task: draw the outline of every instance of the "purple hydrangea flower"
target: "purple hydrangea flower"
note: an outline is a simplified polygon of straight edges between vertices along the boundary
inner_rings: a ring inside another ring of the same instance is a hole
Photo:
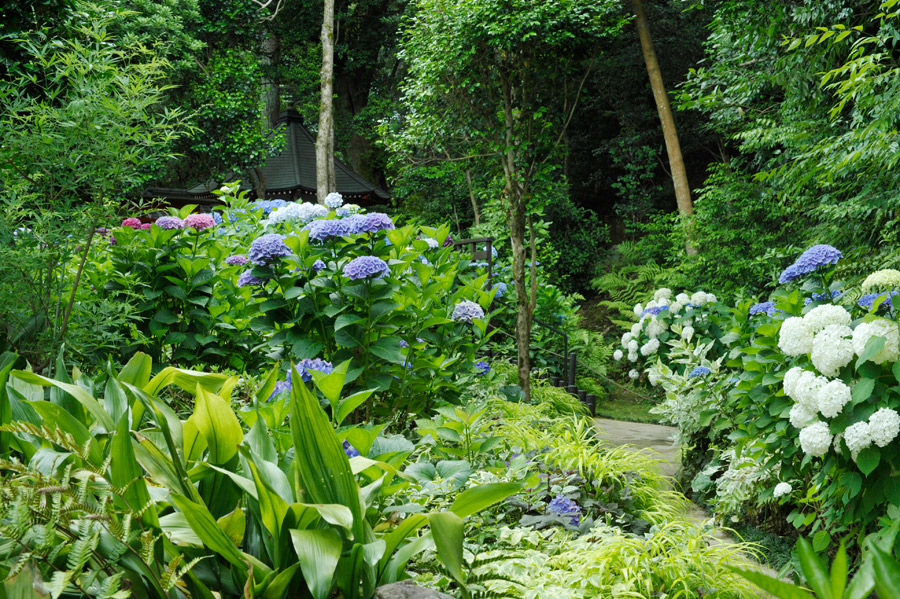
[[[864,295],[858,300],[857,304],[867,310],[871,311],[876,300],[881,297],[885,298],[879,305],[878,309],[893,309],[891,298],[899,294],[900,294],[900,291],[892,291],[885,293],[872,293]]]
[[[353,280],[371,278],[380,278],[386,275],[390,269],[386,262],[379,258],[372,256],[361,256],[352,260],[343,267],[343,275]]]
[[[580,522],[581,510],[580,506],[572,500],[562,495],[557,495],[548,505],[548,511],[560,517],[569,519],[569,525],[577,527]]]
[[[309,231],[309,238],[320,242],[332,237],[343,237],[350,234],[348,225],[342,220],[315,220],[304,226],[304,229]]]
[[[447,247],[453,245],[454,243],[452,236],[452,235],[448,234],[443,244],[443,247]]]
[[[392,230],[396,228],[391,218],[387,215],[383,213],[372,213],[364,215],[364,221],[360,223],[359,228],[360,232],[374,233],[383,230]]]
[[[477,375],[483,375],[487,374],[490,370],[490,365],[485,361],[481,360],[475,363],[475,370]]]
[[[688,378],[693,378],[707,375],[712,372],[708,367],[702,366],[698,366],[691,371],[688,375]]]
[[[404,340],[400,340],[399,344],[401,348],[407,348],[409,347],[409,343],[408,342]]]
[[[308,382],[312,380],[311,370],[318,371],[327,374],[333,373],[333,367],[331,363],[318,358],[312,359],[303,359],[294,366],[304,382]]]
[[[455,305],[451,317],[454,320],[458,322],[472,323],[474,319],[482,319],[485,315],[484,311],[478,303],[466,300]]]
[[[779,278],[779,283],[786,283],[807,275],[824,266],[836,264],[843,256],[841,252],[832,246],[823,244],[813,246],[808,249],[791,265],[783,271]]]
[[[292,385],[289,378],[288,380],[276,382],[273,391],[270,395],[267,401],[270,401],[274,398],[280,394],[292,390]]]
[[[283,242],[283,236],[276,234],[265,234],[254,240],[251,245],[248,256],[251,262],[258,265],[266,265],[278,262],[281,257],[287,256],[291,255],[291,249]]]
[[[343,442],[343,447],[344,451],[348,458],[357,457],[361,455],[359,451],[354,447],[345,439]]]
[[[752,316],[759,314],[767,314],[768,316],[772,316],[777,312],[773,301],[767,301],[754,304],[749,310],[749,315]]]
[[[325,269],[326,268],[326,264],[320,258],[313,263],[311,269],[314,273],[318,273]]]
[[[669,310],[669,306],[659,306],[643,310],[642,315],[643,316],[645,315],[656,316],[662,312]]]
[[[242,266],[248,263],[248,259],[242,255],[232,255],[225,259],[225,264],[235,266]]]
[[[161,228],[165,230],[184,229],[185,225],[183,220],[179,218],[171,216],[164,216],[157,219],[155,224]]]
[[[267,279],[258,277],[253,275],[251,270],[246,270],[241,273],[238,279],[237,284],[238,287],[251,286],[260,286],[264,285]]]

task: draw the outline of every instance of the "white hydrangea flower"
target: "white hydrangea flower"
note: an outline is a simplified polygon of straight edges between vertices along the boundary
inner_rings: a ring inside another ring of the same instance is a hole
[[[864,421],[849,426],[844,432],[844,441],[854,458],[859,451],[870,446],[872,441],[871,436],[869,423]]]
[[[638,351],[639,347],[638,341],[634,339],[630,339],[627,344],[627,349],[628,349],[630,353],[635,353]]]
[[[665,288],[661,288],[655,292],[654,296],[654,300],[658,300],[663,299],[667,300],[671,297],[672,293],[671,289]]]
[[[676,301],[682,305],[686,305],[691,302],[690,300],[690,296],[683,292],[679,293],[676,297]]]
[[[813,373],[809,371],[805,371],[800,376],[794,389],[794,398],[796,402],[804,405],[813,412],[818,412],[818,398],[819,390],[828,383],[828,379],[821,376],[817,376]]]
[[[635,380],[639,378],[640,374],[636,369],[633,369],[629,371],[628,376],[633,380]]]
[[[814,335],[802,317],[791,317],[784,321],[780,330],[778,346],[785,355],[792,356],[797,356],[810,353],[812,350]]]
[[[684,307],[684,305],[680,302],[676,301],[671,304],[669,308],[670,312],[674,314],[678,314]]]
[[[778,498],[783,496],[788,495],[793,491],[792,486],[788,483],[782,482],[777,484],[773,492],[773,497]]]
[[[332,210],[336,210],[343,205],[343,199],[341,194],[337,192],[330,192],[324,200],[324,204],[328,209]]]
[[[832,304],[824,304],[814,308],[802,317],[809,328],[815,333],[823,329],[829,325],[849,325],[851,320],[851,316],[847,310],[841,306]]]
[[[839,433],[834,436],[833,446],[836,453],[841,451],[841,442],[843,439],[844,433]]]
[[[866,293],[881,291],[889,291],[900,288],[900,271],[893,269],[883,269],[872,273],[864,280],[861,286],[863,292]]]
[[[648,375],[648,379],[651,385],[655,387],[659,382],[660,378],[660,374],[655,370],[650,370]]]
[[[657,301],[655,300],[651,300],[653,301],[648,302],[645,307],[645,311],[650,309],[655,308],[659,305]]]
[[[613,357],[615,361],[621,361],[624,355],[621,349],[617,349],[613,354]]]
[[[707,294],[706,299],[706,303],[715,303],[717,302],[717,298],[715,295],[711,294]]]
[[[707,301],[707,294],[702,291],[698,291],[691,295],[690,299],[690,303],[695,306],[700,306],[704,305]]]
[[[356,204],[350,203],[352,204],[344,204],[343,209],[347,211],[350,215],[358,213],[362,210],[360,206]]]
[[[833,380],[824,385],[818,390],[817,401],[819,411],[825,418],[833,418],[839,415],[842,411],[844,407],[851,399],[851,388],[840,380]]]
[[[828,324],[817,333],[814,338],[812,351],[810,355],[813,365],[823,374],[827,376],[837,376],[840,369],[850,363],[854,357],[854,348],[852,340],[853,331],[845,324]]]
[[[786,395],[796,401],[796,387],[801,375],[806,371],[800,367],[793,367],[785,374],[783,382],[783,388]]]
[[[683,328],[681,334],[681,338],[687,341],[691,340],[695,333],[695,329],[689,325],[684,327]]]
[[[664,322],[654,319],[648,324],[647,329],[647,334],[651,339],[655,339],[665,332],[666,332],[667,328],[666,324]]]
[[[632,337],[638,337],[642,331],[643,327],[641,322],[640,322],[633,324],[630,330]]]
[[[639,303],[634,306],[633,311],[635,315],[639,317],[642,315],[644,309],[643,305]]]
[[[632,340],[634,336],[631,332],[628,332],[624,333],[621,339],[621,343],[623,347],[628,347],[631,340]]]
[[[631,362],[637,362],[638,358],[638,354],[635,350],[635,352],[629,352],[628,356],[628,360]]]
[[[657,352],[660,346],[659,340],[655,338],[652,338],[645,344],[640,348],[640,353],[645,356],[649,356],[649,355]]]
[[[803,452],[813,457],[820,457],[824,455],[831,446],[832,440],[832,436],[826,423],[822,422],[815,422],[802,429],[799,434],[799,439]]]
[[[888,408],[881,408],[870,416],[868,424],[871,441],[879,447],[885,447],[895,439],[900,433],[900,416],[895,410]]]
[[[660,298],[662,299],[657,300],[657,307],[665,307],[670,305],[670,304],[669,300],[665,298]]]
[[[816,412],[810,409],[805,404],[795,403],[790,410],[789,418],[791,425],[796,428],[801,429],[816,421]]]
[[[859,324],[853,332],[853,347],[857,355],[861,356],[870,338],[880,336],[886,339],[884,346],[871,360],[878,365],[887,362],[896,362],[900,356],[900,331],[897,324],[882,318]]]

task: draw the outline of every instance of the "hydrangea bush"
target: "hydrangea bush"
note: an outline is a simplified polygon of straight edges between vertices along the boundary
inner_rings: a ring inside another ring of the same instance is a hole
[[[678,427],[683,442],[691,449],[686,463],[696,489],[707,493],[722,515],[775,504],[791,524],[812,535],[818,551],[827,547],[834,536],[857,533],[876,524],[890,505],[900,504],[900,485],[894,475],[900,468],[900,331],[889,299],[900,287],[900,280],[892,270],[872,273],[857,286],[834,280],[835,264],[843,257],[838,249],[821,244],[806,251],[778,277],[784,285],[763,301],[742,301],[733,307],[705,305],[706,319],[693,315],[688,332],[686,304],[662,289],[648,305],[634,307],[638,322],[624,334],[618,356],[664,389],[666,398],[655,410]],[[857,301],[865,293],[874,295],[866,301]]]
[[[373,409],[402,418],[400,406],[415,412],[436,399],[453,400],[458,385],[477,375],[478,350],[488,337],[487,324],[492,294],[483,273],[460,273],[461,255],[451,247],[442,247],[450,228],[398,227],[386,213],[367,213],[332,196],[326,205],[280,201],[252,202],[231,186],[216,192],[224,202],[216,215],[192,213],[193,206],[160,218],[147,231],[124,226],[115,230],[116,244],[102,244],[94,256],[93,284],[99,292],[115,297],[125,292],[142,296],[141,319],[135,325],[143,334],[130,351],[141,350],[176,363],[205,363],[252,371],[280,362],[320,359],[337,364],[349,360],[348,380],[359,389],[375,390],[363,417],[370,418]]]

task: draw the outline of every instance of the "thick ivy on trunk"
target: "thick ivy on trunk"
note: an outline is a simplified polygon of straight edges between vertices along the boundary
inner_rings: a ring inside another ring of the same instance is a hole
[[[324,13],[321,34],[322,53],[323,57],[320,73],[321,96],[316,147],[316,170],[317,202],[324,203],[326,195],[335,190],[334,143],[333,89],[334,55],[334,0],[324,0]]]

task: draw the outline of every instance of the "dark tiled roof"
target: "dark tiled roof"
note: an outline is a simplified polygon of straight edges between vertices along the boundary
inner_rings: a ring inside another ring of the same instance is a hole
[[[316,162],[315,139],[309,131],[303,126],[301,117],[295,110],[281,112],[279,119],[280,128],[276,131],[286,136],[286,144],[281,153],[270,157],[265,165],[260,169],[266,180],[267,194],[275,197],[280,192],[295,192],[286,195],[315,197],[316,189]],[[390,194],[379,187],[370,183],[335,157],[336,190],[352,202],[365,195],[370,201],[390,199]],[[206,195],[218,185],[214,182],[210,181],[196,185],[186,191],[193,195]],[[242,188],[251,189],[249,177],[242,177]]]

